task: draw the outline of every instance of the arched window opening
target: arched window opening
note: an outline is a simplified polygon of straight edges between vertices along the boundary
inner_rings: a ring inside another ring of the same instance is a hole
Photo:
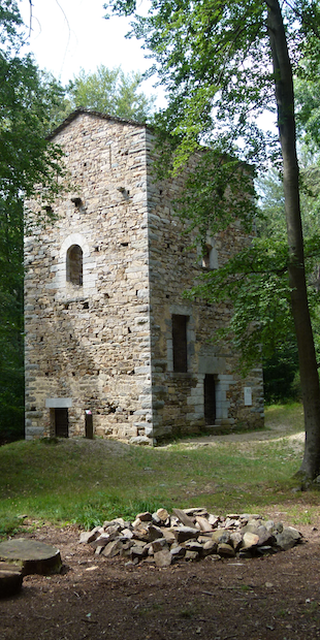
[[[206,269],[210,270],[218,268],[218,260],[217,251],[214,246],[208,243],[206,243],[203,248],[202,263],[202,267]]]
[[[203,251],[202,264],[203,267],[207,269],[211,268],[210,267],[210,255],[212,248],[212,246],[208,244],[205,244]]]
[[[67,281],[75,285],[82,286],[83,284],[83,251],[79,245],[73,245],[67,250],[66,263],[66,277]]]

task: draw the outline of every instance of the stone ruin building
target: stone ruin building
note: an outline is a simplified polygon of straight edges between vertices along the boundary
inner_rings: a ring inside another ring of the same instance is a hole
[[[184,291],[190,288],[202,269],[215,268],[248,240],[238,223],[208,242],[206,257],[188,247],[190,240],[182,235],[180,223],[173,214],[173,202],[183,185],[183,177],[155,182],[152,170],[153,136],[147,126],[80,109],[69,116],[53,135],[53,139],[64,151],[72,191],[58,197],[53,207],[56,218],[53,223],[39,224],[25,240],[26,274],[25,278],[26,438],[81,436],[93,430],[99,436],[156,443],[162,440],[207,429],[213,431],[237,424],[258,428],[263,426],[263,394],[262,371],[256,368],[243,380],[237,366],[237,357],[228,349],[221,350],[210,340],[218,327],[224,323],[230,311],[227,305],[209,305],[202,301],[189,301],[183,297]]]

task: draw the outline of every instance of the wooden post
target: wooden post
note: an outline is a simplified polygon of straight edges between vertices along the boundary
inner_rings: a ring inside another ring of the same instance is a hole
[[[85,413],[85,437],[89,439],[93,439],[93,418],[92,414],[90,410],[86,410]]]

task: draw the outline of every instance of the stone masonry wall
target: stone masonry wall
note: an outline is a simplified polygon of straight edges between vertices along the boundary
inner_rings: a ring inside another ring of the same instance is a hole
[[[145,128],[91,115],[80,114],[56,135],[55,141],[64,148],[72,189],[55,203],[54,212],[59,218],[53,223],[38,229],[26,241],[26,428],[26,438],[50,434],[50,414],[55,407],[68,406],[70,435],[84,433],[85,410],[92,410],[96,434],[125,438],[150,431],[151,418],[150,338],[149,313]],[[74,244],[81,246],[83,253],[83,286],[66,282],[66,251]],[[80,206],[73,203],[76,197],[81,198]]]
[[[229,349],[220,347],[211,341],[219,327],[224,326],[230,317],[232,310],[228,304],[211,305],[200,300],[194,301],[186,300],[183,293],[190,289],[203,269],[200,250],[190,248],[192,237],[183,234],[183,227],[174,213],[174,203],[184,187],[184,175],[157,184],[149,172],[148,191],[149,221],[151,322],[152,344],[153,417],[154,429],[158,440],[176,435],[192,433],[200,429],[228,427],[241,424],[245,427],[258,428],[263,426],[263,389],[262,368],[257,368],[245,378],[241,376],[236,355]],[[215,267],[226,262],[231,255],[236,253],[252,239],[243,230],[238,221],[212,239],[214,258],[211,265]],[[172,314],[188,316],[188,372],[182,373],[173,371],[172,352]],[[213,425],[206,424],[204,413],[204,383],[206,374],[214,375],[215,382],[216,404],[216,418]],[[152,167],[152,136],[149,132],[148,147],[150,155],[148,163]],[[250,402],[244,403],[249,390]]]
[[[58,409],[68,410],[69,435],[85,435],[85,411],[92,411],[94,430],[97,435],[128,439],[140,435],[147,436],[152,443],[177,435],[186,434],[207,427],[231,426],[236,423],[259,427],[263,422],[262,372],[257,368],[244,381],[237,370],[237,358],[227,349],[222,350],[209,342],[216,328],[224,324],[232,310],[226,305],[208,305],[200,301],[190,302],[183,297],[183,292],[191,286],[202,268],[197,250],[186,249],[191,240],[182,236],[180,224],[173,214],[173,202],[183,185],[183,176],[158,184],[153,179],[153,135],[143,126],[82,111],[71,116],[55,135],[55,140],[65,151],[70,187],[54,204],[55,221],[46,225],[35,225],[32,234],[26,237],[25,317],[26,321],[26,438],[55,435]],[[173,372],[172,314],[187,315],[188,369],[185,373]],[[237,224],[215,238],[212,266],[216,266],[250,240]],[[205,425],[204,408],[204,387],[206,373],[215,379],[216,417],[214,425]],[[68,281],[68,256],[73,247],[81,247],[83,267],[80,284]],[[30,207],[36,213],[40,203],[32,202]]]

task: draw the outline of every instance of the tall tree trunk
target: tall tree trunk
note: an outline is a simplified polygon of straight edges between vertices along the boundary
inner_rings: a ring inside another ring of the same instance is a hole
[[[304,263],[304,255],[299,193],[299,171],[296,148],[296,139],[292,69],[288,52],[287,43],[280,6],[278,0],[265,0],[268,8],[268,29],[273,61],[273,66],[278,117],[278,126],[283,162],[283,176],[288,243],[290,255],[288,272],[291,289],[291,304],[298,346],[300,375],[305,424],[305,448],[303,461],[300,470],[302,475],[312,479],[320,474],[320,390],[313,336],[308,305]]]

